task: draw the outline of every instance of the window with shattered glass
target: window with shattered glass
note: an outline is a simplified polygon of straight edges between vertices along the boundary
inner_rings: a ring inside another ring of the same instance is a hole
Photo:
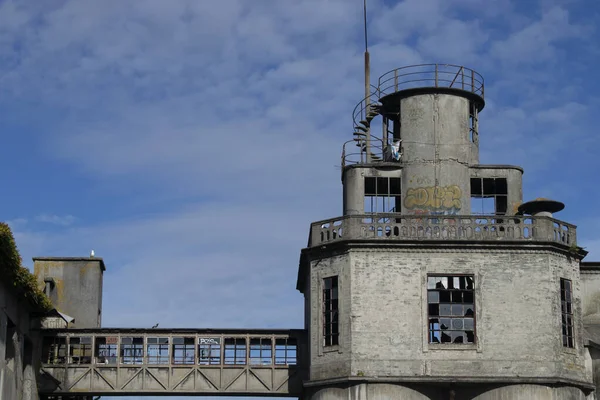
[[[427,277],[428,317],[428,325],[429,343],[475,344],[475,287],[473,275],[432,275]]]

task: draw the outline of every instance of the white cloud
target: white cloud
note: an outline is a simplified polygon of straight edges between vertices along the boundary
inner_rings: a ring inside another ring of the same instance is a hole
[[[26,260],[34,255],[87,255],[92,248],[106,261],[104,320],[109,325],[229,327],[302,326],[302,297],[294,290],[299,251],[306,243],[309,222],[341,214],[340,145],[352,137],[351,111],[362,97],[362,9],[342,0],[225,0],[217,2],[182,0],[109,1],[79,0],[33,3],[26,8],[15,1],[0,2],[0,111],[3,103],[37,104],[49,115],[60,115],[60,124],[41,116],[25,121],[33,131],[43,132],[30,145],[45,157],[42,166],[65,163],[82,175],[83,190],[94,191],[94,202],[73,217],[54,207],[55,215],[32,209],[26,219],[44,224],[14,224],[15,235]],[[391,5],[373,0],[369,15],[372,84],[384,71],[409,64],[433,62],[465,63],[485,76],[487,105],[481,116],[481,162],[524,165],[527,192],[570,196],[572,202],[582,201],[573,178],[598,142],[588,134],[597,100],[587,89],[580,70],[588,71],[585,57],[565,58],[570,43],[586,44],[590,30],[570,13],[568,4],[545,1],[544,6],[519,15],[519,2],[469,0],[409,0]],[[572,162],[560,163],[567,151],[579,152]],[[544,183],[549,170],[553,175],[552,183]]]
[[[75,216],[69,215],[62,216],[51,214],[41,214],[35,217],[35,221],[38,222],[57,225],[62,226],[67,226],[73,224],[77,219]]]

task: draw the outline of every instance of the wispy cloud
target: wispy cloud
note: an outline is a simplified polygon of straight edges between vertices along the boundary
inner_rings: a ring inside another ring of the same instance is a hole
[[[104,319],[106,325],[165,326],[302,326],[302,297],[294,290],[299,250],[306,244],[309,222],[341,214],[340,145],[351,138],[351,110],[362,97],[362,7],[343,0],[225,0],[214,2],[189,0],[105,1],[87,0],[24,2],[0,0],[0,122],[17,153],[0,158],[0,167],[8,171],[25,158],[15,176],[14,190],[0,198],[0,206],[9,220],[25,216],[28,224],[13,222],[17,241],[26,261],[33,255],[87,255],[92,248],[106,261]],[[544,196],[567,200],[567,209],[558,217],[583,223],[600,215],[590,206],[600,195],[594,176],[597,165],[594,111],[600,103],[592,76],[600,56],[590,44],[599,40],[591,12],[581,12],[582,2],[550,0],[536,2],[465,0],[371,1],[369,25],[373,80],[384,71],[408,64],[434,62],[468,64],[486,77],[486,107],[480,117],[481,162],[524,165],[526,198]],[[593,229],[581,229],[583,241],[594,243],[600,239]]]
[[[38,222],[52,224],[62,226],[67,226],[73,224],[77,219],[75,216],[69,215],[62,216],[51,214],[41,214],[35,217],[35,221]]]

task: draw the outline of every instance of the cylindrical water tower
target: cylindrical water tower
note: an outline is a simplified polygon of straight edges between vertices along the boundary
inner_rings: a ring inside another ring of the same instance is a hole
[[[478,115],[484,106],[484,79],[474,70],[461,66],[443,64],[426,64],[395,69],[381,76],[378,85],[369,98],[359,103],[354,112],[354,140],[346,143],[343,154],[344,215],[358,214],[365,212],[392,212],[405,214],[470,215],[470,166],[479,164],[478,135]],[[401,179],[401,193],[393,192],[388,182],[387,187],[367,188],[364,182],[365,176],[382,177],[395,177]],[[379,197],[389,196],[394,207],[384,207],[387,203],[382,200],[380,209],[374,209],[365,203],[364,196],[372,194]],[[361,150],[352,151],[354,144]]]

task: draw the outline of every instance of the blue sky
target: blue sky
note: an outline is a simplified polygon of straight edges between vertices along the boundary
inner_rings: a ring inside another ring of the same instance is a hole
[[[362,96],[362,1],[358,0],[23,0],[0,0],[0,134],[2,138],[0,218],[10,223],[26,264],[36,255],[87,256],[91,248],[106,261],[104,326],[221,327],[302,327],[302,297],[295,289],[299,250],[306,245],[310,222],[341,214],[340,145],[352,137],[351,111]],[[566,209],[556,217],[578,225],[579,242],[591,252],[587,260],[600,260],[600,210],[594,208],[600,195],[597,174],[599,141],[595,118],[600,105],[597,66],[600,61],[599,6],[596,0],[405,0],[369,0],[369,29],[373,79],[394,67],[425,62],[459,63],[474,68],[486,78],[486,107],[480,117],[481,162],[524,166],[524,198],[547,197],[566,202]]]

